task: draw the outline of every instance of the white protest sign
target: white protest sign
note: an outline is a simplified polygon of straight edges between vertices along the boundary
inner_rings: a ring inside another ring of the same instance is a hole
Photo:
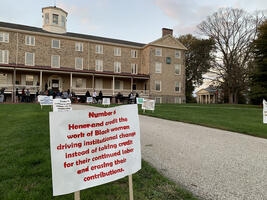
[[[138,109],[136,104],[132,104],[111,108],[95,108],[88,110],[78,110],[66,112],[50,112],[50,141],[52,168],[53,196],[71,193],[80,190],[92,187],[113,181],[124,177],[134,173],[141,169],[140,133],[138,113]]]
[[[110,105],[110,98],[103,98],[103,100],[102,104],[105,105]]]
[[[39,97],[39,101],[40,105],[44,106],[45,105],[53,105],[53,96],[39,96],[41,97],[37,96]]]
[[[145,110],[150,110],[154,111],[155,109],[155,100],[146,100],[148,99],[144,100],[143,104],[142,105],[142,109]]]
[[[144,98],[136,98],[137,104],[143,104],[144,100]]]
[[[71,100],[69,99],[54,99],[53,102],[53,111],[56,112],[71,111],[72,109],[71,104]]]
[[[263,98],[263,123],[267,123],[267,100],[266,102]]]
[[[93,103],[93,98],[91,97],[87,97],[86,102],[89,103]]]

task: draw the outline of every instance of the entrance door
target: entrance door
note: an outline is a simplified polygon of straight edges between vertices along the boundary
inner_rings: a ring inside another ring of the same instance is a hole
[[[56,92],[59,91],[59,80],[53,79],[52,80],[52,90]]]

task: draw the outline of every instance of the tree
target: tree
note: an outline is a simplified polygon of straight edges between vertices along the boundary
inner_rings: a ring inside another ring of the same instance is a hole
[[[248,88],[249,73],[250,67],[249,63],[251,62],[253,58],[252,54],[253,50],[253,45],[250,45],[256,37],[257,29],[263,18],[257,14],[253,15],[250,14],[241,9],[222,8],[209,17],[198,26],[200,33],[213,39],[215,43],[216,51],[214,55],[212,72],[217,75],[217,80],[223,84],[227,90],[223,92],[228,95],[229,103],[238,103],[238,94],[240,94]]]
[[[251,76],[251,80],[250,97],[252,103],[255,104],[261,104],[263,99],[267,99],[267,19],[259,28],[258,38],[253,42],[255,50],[254,52],[255,54],[255,59],[254,64],[255,62],[255,68]]]
[[[202,75],[204,74],[210,69],[211,65],[210,66],[211,53],[214,44],[212,40],[210,39],[199,39],[195,37],[190,34],[186,35],[183,35],[178,38],[188,50],[185,53],[186,78],[186,98],[187,102],[193,102],[192,93],[196,85],[201,85],[203,82],[203,77]]]

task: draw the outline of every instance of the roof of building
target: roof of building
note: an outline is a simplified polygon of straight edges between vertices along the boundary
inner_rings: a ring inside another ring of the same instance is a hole
[[[217,93],[215,92],[219,89],[213,86],[208,86],[210,87],[200,89],[200,90],[195,93],[198,94],[199,92],[204,90],[207,91],[207,92],[212,94],[213,93]]]
[[[11,23],[4,22],[0,22],[0,27],[23,30],[28,31],[43,33],[53,34],[58,35],[85,39],[98,41],[105,42],[121,44],[126,45],[134,46],[138,47],[142,47],[146,45],[146,44],[134,42],[123,40],[108,38],[90,35],[88,35],[76,33],[69,32],[61,34],[57,33],[53,33],[46,31],[45,31],[41,28],[23,25]]]
[[[42,13],[43,11],[43,10],[48,9],[55,9],[59,10],[63,12],[67,15],[68,13],[64,10],[58,7],[54,6],[48,6],[50,7],[46,7],[42,8]]]

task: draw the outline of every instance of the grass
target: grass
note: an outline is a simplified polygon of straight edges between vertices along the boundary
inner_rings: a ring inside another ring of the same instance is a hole
[[[39,105],[35,104],[2,104],[0,107],[0,194],[0,200],[49,200],[53,199],[60,200],[74,200],[73,194],[65,195],[54,197],[52,195],[51,162],[50,155],[49,130],[49,121],[48,117],[49,107],[45,107],[41,111]],[[134,193],[134,199],[139,200],[180,200],[178,199],[190,200],[197,199],[188,192],[161,175],[145,161],[142,161],[142,169],[137,173],[133,175]],[[124,178],[113,182],[81,191],[81,199],[94,200],[124,200],[128,199],[128,179]]]
[[[267,138],[267,124],[263,124],[262,108],[258,106],[248,105],[240,105],[218,104],[179,104],[157,104],[154,113],[147,111],[143,113],[139,110],[140,114],[156,117],[171,120],[178,121],[195,124],[226,130],[242,133],[258,137]]]

